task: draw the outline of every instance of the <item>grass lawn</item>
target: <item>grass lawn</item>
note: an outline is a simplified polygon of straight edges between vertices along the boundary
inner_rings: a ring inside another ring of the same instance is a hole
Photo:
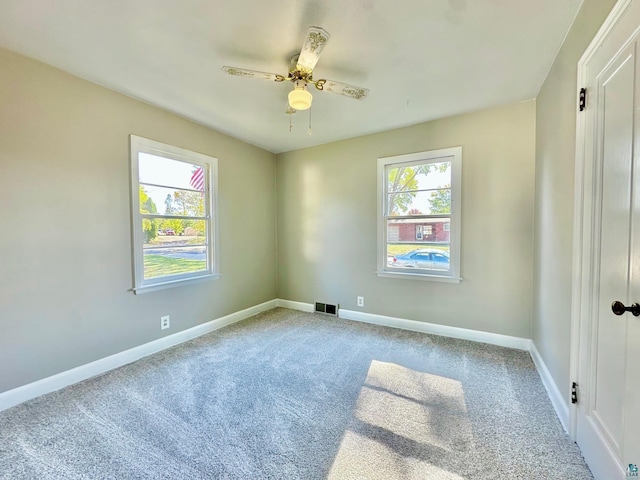
[[[193,272],[206,270],[206,260],[195,260],[171,258],[161,255],[144,255],[144,277],[149,278]]]

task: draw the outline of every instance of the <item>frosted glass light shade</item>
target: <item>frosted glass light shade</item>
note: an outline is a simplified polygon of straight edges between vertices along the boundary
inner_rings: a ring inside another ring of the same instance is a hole
[[[298,110],[305,110],[310,108],[312,101],[312,95],[308,92],[304,86],[298,87],[297,85],[288,95],[289,104],[293,109]]]

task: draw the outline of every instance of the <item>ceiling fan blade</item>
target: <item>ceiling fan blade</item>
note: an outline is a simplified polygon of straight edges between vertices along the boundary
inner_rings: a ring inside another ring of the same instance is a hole
[[[234,67],[227,66],[223,66],[222,70],[226,72],[227,74],[240,77],[256,78],[279,82],[283,82],[286,78],[285,76],[277,74],[270,73],[251,70]]]
[[[317,62],[320,54],[330,37],[330,33],[319,27],[309,27],[297,62],[297,69],[304,73],[311,73]]]
[[[321,79],[316,82],[316,88],[320,90],[331,92],[350,97],[359,101],[369,95],[369,90],[365,88],[347,84],[330,80]]]

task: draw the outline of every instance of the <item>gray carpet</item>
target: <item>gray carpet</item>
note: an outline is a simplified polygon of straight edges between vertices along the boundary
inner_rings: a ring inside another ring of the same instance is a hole
[[[386,328],[283,309],[276,309],[61,391],[50,394],[0,413],[0,479],[489,479],[592,479],[576,445],[564,434],[528,353],[516,350]]]

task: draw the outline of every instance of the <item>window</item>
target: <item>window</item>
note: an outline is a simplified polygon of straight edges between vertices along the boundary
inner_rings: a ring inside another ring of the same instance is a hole
[[[218,277],[216,196],[217,190],[217,159],[201,154],[131,135],[131,186],[133,234],[133,254],[135,278],[134,293],[142,293]]]
[[[444,149],[383,158],[378,158],[378,275],[399,278],[412,278],[453,282],[460,282],[461,187],[462,147]]]

